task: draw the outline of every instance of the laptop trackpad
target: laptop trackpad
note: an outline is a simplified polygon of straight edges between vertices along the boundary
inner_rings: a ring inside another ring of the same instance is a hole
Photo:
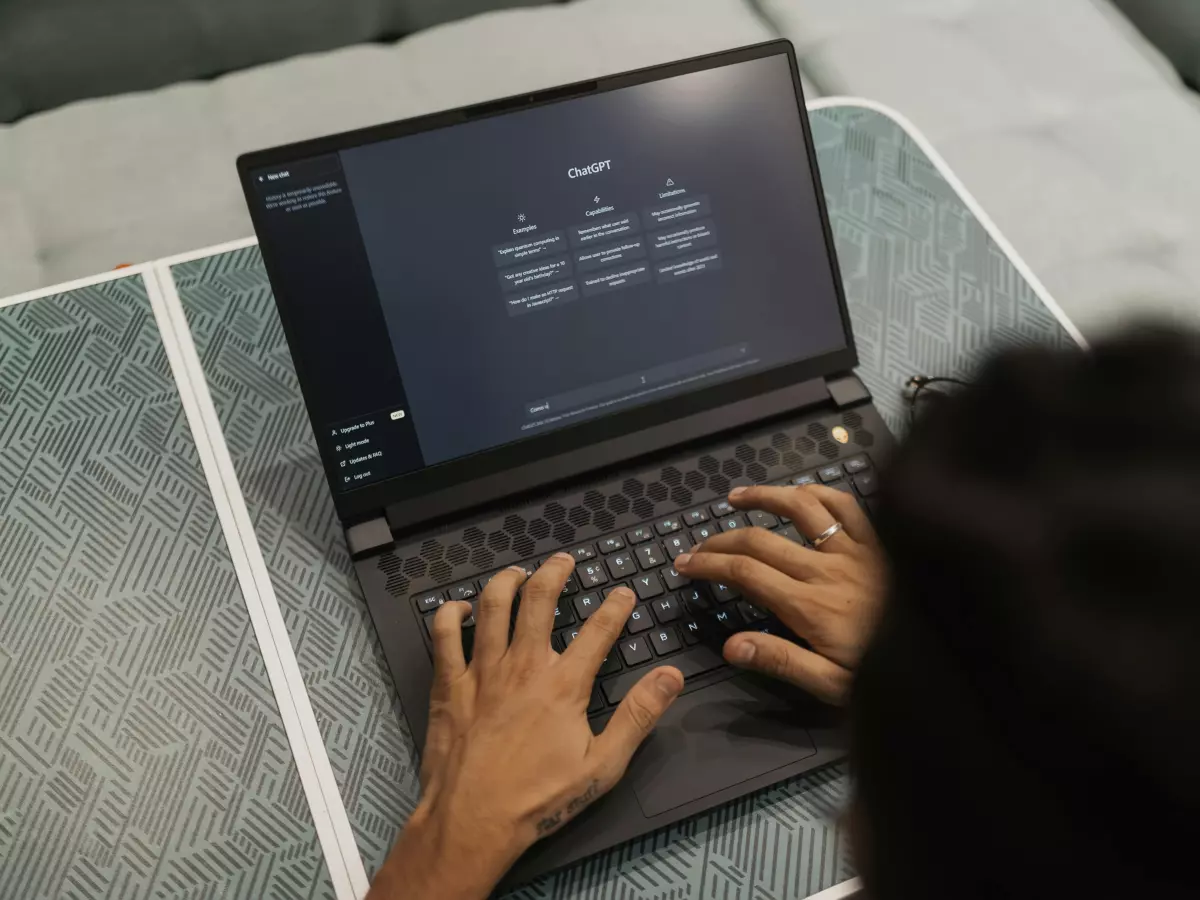
[[[632,764],[629,777],[644,815],[651,817],[817,753],[807,729],[800,724],[804,713],[782,693],[755,679],[737,677],[680,697],[667,712]]]

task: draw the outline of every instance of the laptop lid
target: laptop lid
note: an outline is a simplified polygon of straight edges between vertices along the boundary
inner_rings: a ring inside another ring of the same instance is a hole
[[[427,518],[792,407],[809,395],[788,390],[857,365],[792,47],[776,42],[250,154],[237,161],[244,189],[338,514],[346,525],[393,510],[395,520]]]

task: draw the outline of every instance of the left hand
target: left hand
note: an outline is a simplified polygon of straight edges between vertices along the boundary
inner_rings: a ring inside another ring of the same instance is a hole
[[[487,585],[479,598],[473,659],[468,665],[463,654],[461,623],[472,612],[469,603],[447,603],[438,611],[433,627],[435,671],[427,739],[421,767],[422,799],[372,888],[370,898],[431,897],[447,900],[485,897],[508,868],[534,841],[559,829],[618,782],[636,750],[683,687],[683,677],[675,667],[661,667],[648,672],[626,696],[601,734],[593,736],[586,714],[595,676],[633,609],[636,598],[627,588],[612,592],[561,656],[550,646],[555,608],[575,561],[561,552],[550,559],[528,580],[518,566],[499,572]],[[508,631],[515,592],[525,582],[511,644]]]

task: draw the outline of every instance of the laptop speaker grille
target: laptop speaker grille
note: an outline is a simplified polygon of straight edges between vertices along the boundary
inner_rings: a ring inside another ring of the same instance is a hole
[[[850,411],[792,427],[774,430],[658,468],[642,470],[549,501],[459,529],[380,555],[377,564],[386,578],[387,589],[395,598],[406,599],[413,593],[471,578],[511,564],[534,559],[565,546],[586,542],[649,519],[721,498],[735,485],[774,481],[797,471],[818,467],[829,460],[870,449],[876,440],[859,413]],[[838,424],[845,428],[851,440],[845,446],[836,442],[829,430]]]

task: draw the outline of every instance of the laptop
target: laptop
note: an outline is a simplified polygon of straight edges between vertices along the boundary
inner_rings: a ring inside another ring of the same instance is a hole
[[[647,668],[666,662],[681,668],[688,684],[614,791],[521,859],[505,883],[513,884],[840,758],[847,748],[837,715],[796,691],[725,666],[719,648],[730,632],[783,627],[729,585],[691,584],[673,569],[672,559],[714,533],[761,526],[803,543],[794,526],[763,512],[740,513],[724,501],[731,486],[754,483],[827,483],[871,506],[877,468],[892,440],[855,370],[857,359],[793,50],[787,41],[773,42],[244,155],[237,164],[337,513],[399,697],[418,747],[425,741],[431,673],[430,618],[447,600],[474,600],[492,574],[514,563],[531,570],[556,551],[567,550],[578,563],[558,605],[554,645],[562,650],[614,585],[632,586],[640,601],[598,678],[588,715],[596,731]]]

